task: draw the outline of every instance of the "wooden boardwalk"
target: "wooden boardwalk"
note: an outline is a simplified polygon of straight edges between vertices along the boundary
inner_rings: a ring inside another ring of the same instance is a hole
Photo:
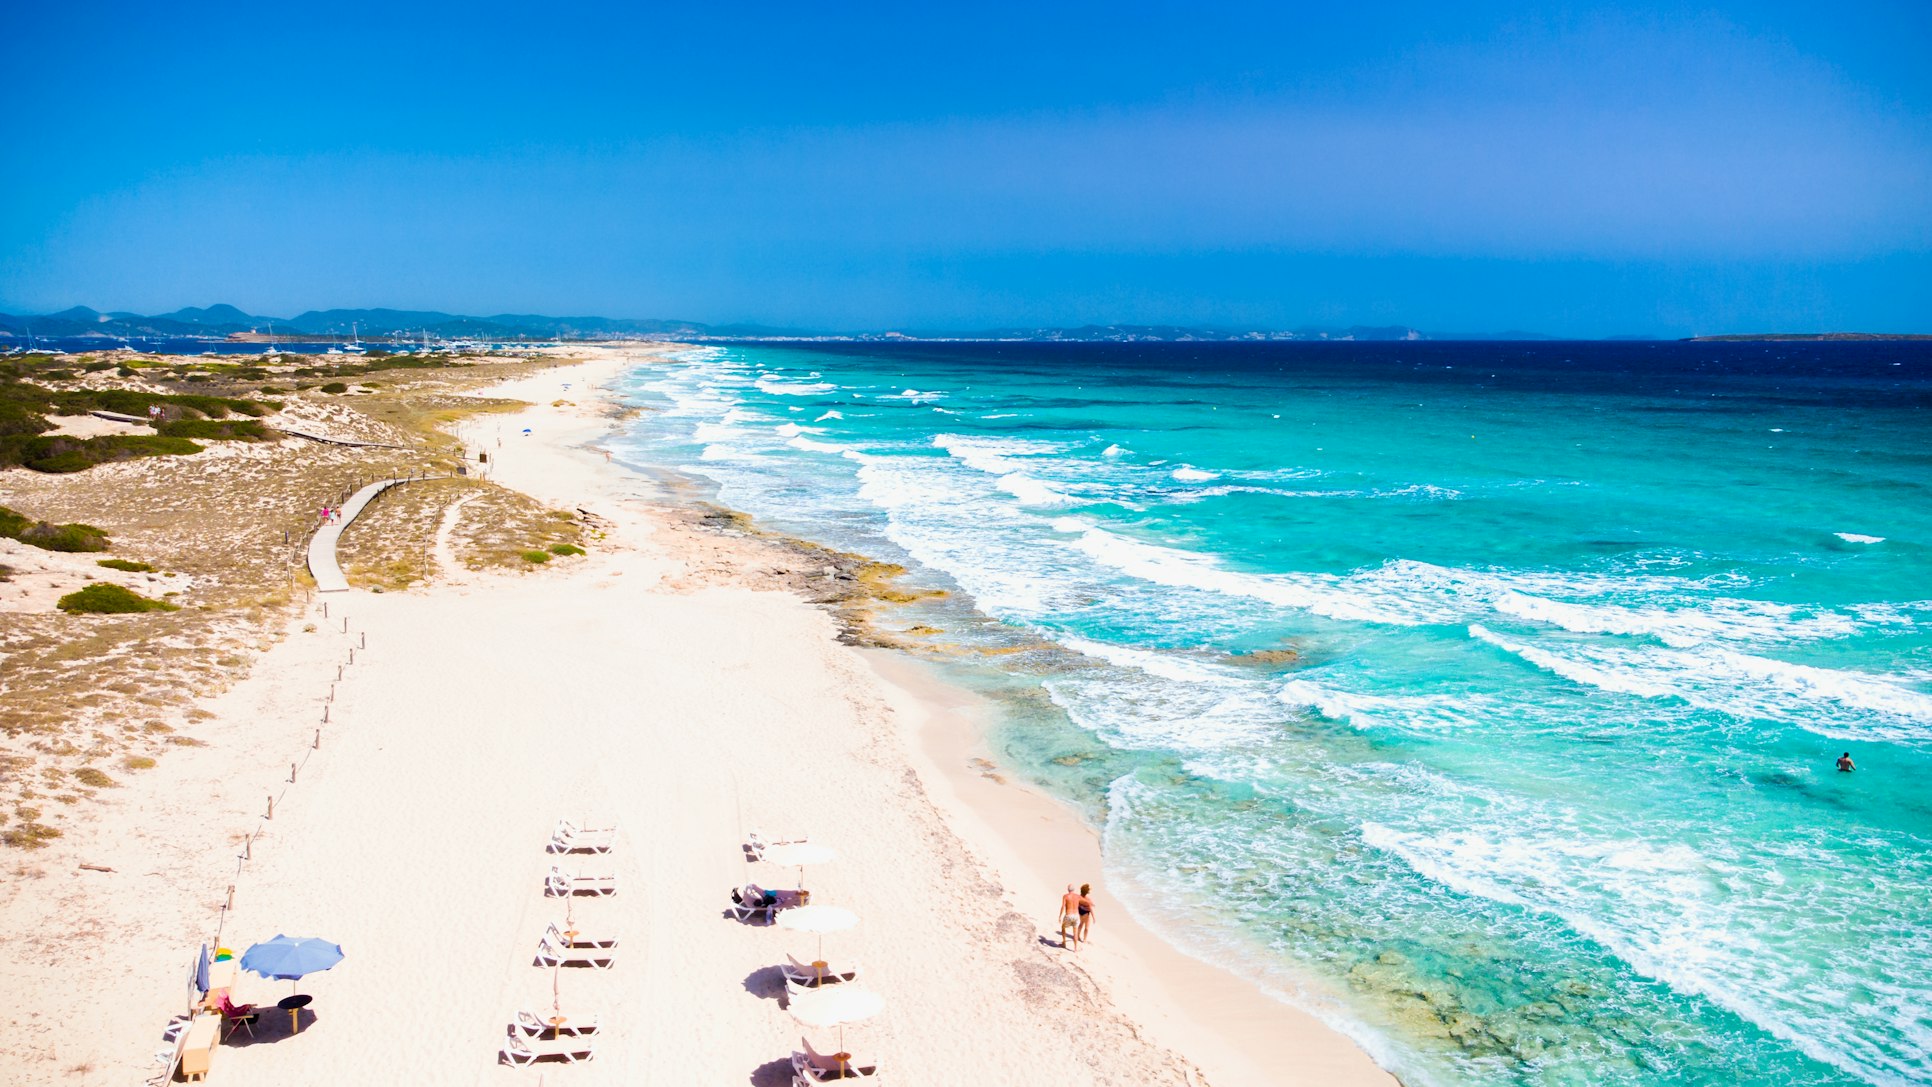
[[[390,487],[412,481],[406,478],[392,478],[372,483],[358,490],[342,507],[339,518],[333,523],[320,526],[309,541],[307,565],[318,592],[346,591],[350,587],[338,564],[336,549],[341,533],[375,497]]]

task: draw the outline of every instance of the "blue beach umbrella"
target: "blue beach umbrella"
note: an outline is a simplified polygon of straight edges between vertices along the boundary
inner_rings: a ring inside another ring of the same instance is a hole
[[[295,938],[280,934],[272,939],[252,946],[242,955],[241,964],[243,968],[266,978],[294,981],[308,974],[328,970],[345,957],[340,946],[319,938]]]

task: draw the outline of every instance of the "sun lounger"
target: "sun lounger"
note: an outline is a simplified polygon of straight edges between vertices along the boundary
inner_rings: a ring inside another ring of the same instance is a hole
[[[535,964],[546,967],[587,965],[597,969],[610,969],[614,964],[614,951],[607,948],[579,948],[560,946],[554,943],[547,936],[540,939]]]
[[[586,876],[564,872],[554,865],[546,879],[546,893],[554,898],[575,895],[587,895],[606,896],[614,895],[616,890],[616,876]]]
[[[762,860],[764,852],[769,846],[802,843],[808,840],[804,835],[791,838],[780,838],[767,839],[756,831],[747,832],[743,848],[751,859]]]
[[[162,1066],[162,1071],[150,1077],[147,1082],[151,1084],[169,1083],[173,1080],[180,1060],[182,1047],[181,1040],[192,1021],[191,1016],[180,1016],[170,1021],[162,1034],[163,1047],[156,1050],[154,1056],[155,1061]]]
[[[842,1065],[829,1055],[817,1052],[807,1039],[801,1037],[802,1051],[793,1051],[792,1064],[794,1072],[794,1085],[808,1085],[849,1079],[875,1076],[878,1071],[878,1063],[862,1064],[855,1061]]]
[[[584,828],[568,820],[559,820],[547,849],[552,853],[609,853],[614,845],[616,827]]]
[[[544,1060],[557,1059],[567,1064],[590,1060],[594,1055],[595,1038],[564,1037],[546,1040],[527,1039],[515,1031],[510,1031],[500,1052],[500,1061],[522,1067]]]
[[[818,985],[854,981],[859,973],[856,967],[840,970],[828,967],[822,972],[809,963],[802,963],[788,954],[787,961],[779,967],[789,987],[809,988]]]
[[[805,904],[808,892],[797,890],[779,890],[769,891],[756,884],[747,884],[742,888],[731,891],[732,905],[727,908],[733,916],[742,922],[748,922],[755,918],[762,918],[768,925],[778,911]]]
[[[557,947],[573,949],[614,949],[617,945],[617,940],[613,938],[590,938],[579,932],[573,937],[561,930],[555,922],[550,922],[546,928],[545,937]]]
[[[599,1016],[593,1015],[586,1021],[568,1020],[560,1025],[554,1025],[548,1021],[550,1017],[528,1010],[518,1010],[510,1029],[529,1037],[575,1037],[595,1035],[600,1031]]]

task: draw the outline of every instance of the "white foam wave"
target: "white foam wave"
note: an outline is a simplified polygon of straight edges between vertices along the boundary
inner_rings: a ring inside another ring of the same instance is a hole
[[[843,414],[836,410],[827,410],[821,415],[815,418],[812,422],[821,422],[829,420],[844,419]]]
[[[1219,474],[1195,468],[1191,466],[1184,465],[1173,470],[1170,474],[1174,479],[1185,482],[1205,482],[1220,478]]]
[[[1859,544],[1876,544],[1885,542],[1885,537],[1875,536],[1846,532],[1838,532],[1833,534],[1844,542]]]
[[[855,452],[846,446],[833,443],[820,442],[800,435],[795,435],[788,440],[786,444],[797,449],[818,452],[840,454],[849,454]]]
[[[1101,456],[1109,458],[1116,458],[1125,455],[1131,451],[1126,449],[1118,444],[1110,444],[1103,450]]]
[[[908,388],[896,394],[888,394],[885,399],[901,399],[916,404],[923,404],[932,403],[946,398],[949,394],[942,391],[924,391]]]
[[[1011,472],[998,477],[997,484],[999,489],[1018,498],[1023,503],[1030,506],[1061,507],[1079,504],[1080,500],[1022,472]]]
[[[1057,443],[1026,439],[980,437],[952,434],[940,434],[932,437],[932,444],[971,468],[996,476],[1021,471],[1025,466],[1016,458],[1061,452],[1066,447]]]
[[[1459,705],[1455,699],[1441,696],[1404,695],[1375,695],[1342,691],[1305,679],[1292,679],[1283,683],[1277,692],[1277,699],[1287,705],[1312,708],[1326,718],[1358,727],[1386,726],[1411,727],[1421,725],[1436,729],[1469,723],[1469,707]]]
[[[1499,635],[1478,624],[1470,625],[1470,635],[1546,670],[1583,685],[1650,698],[1675,698],[1697,707],[1741,718],[1784,721],[1821,734],[1840,738],[1921,741],[1932,737],[1932,695],[1908,687],[1899,678],[1857,673],[1777,660],[1705,644],[1689,650],[1641,648],[1565,642],[1548,649]]]
[[[756,388],[770,395],[803,396],[823,395],[837,390],[838,386],[824,382],[787,382],[769,375],[763,375],[754,382]]]
[[[1205,556],[1132,540],[1073,518],[1061,518],[1053,524],[1057,531],[1076,535],[1070,546],[1104,565],[1153,583],[1244,597],[1342,620],[1394,625],[1414,625],[1425,620],[1421,616],[1351,590],[1341,579],[1326,576],[1249,574],[1226,570]]]

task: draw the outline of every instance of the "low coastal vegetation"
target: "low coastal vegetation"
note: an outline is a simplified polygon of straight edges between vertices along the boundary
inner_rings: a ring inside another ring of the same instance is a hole
[[[97,566],[126,572],[140,573],[153,572],[155,568],[148,563],[116,558],[97,560]]]
[[[43,550],[59,552],[98,552],[107,550],[110,542],[107,534],[101,529],[82,523],[55,524],[30,518],[6,507],[0,507],[0,537],[10,538]]]
[[[552,366],[550,358],[374,358],[334,365],[328,359],[279,354],[221,359],[162,357],[119,352],[85,356],[17,355],[0,359],[0,446],[34,453],[35,464],[0,454],[0,534],[52,551],[127,551],[144,561],[99,557],[122,585],[91,581],[70,561],[38,565],[12,560],[11,603],[0,615],[0,659],[5,659],[5,689],[0,698],[0,842],[26,850],[52,842],[100,789],[75,772],[91,766],[104,775],[149,768],[177,747],[201,746],[198,728],[212,716],[199,706],[246,674],[250,658],[283,637],[307,584],[302,551],[322,505],[335,505],[360,480],[453,468],[461,445],[444,430],[477,413],[518,410],[516,401],[474,397],[473,391]],[[420,582],[449,569],[535,569],[520,552],[582,543],[585,531],[574,516],[474,476],[417,483],[390,490],[351,525],[338,552],[353,582],[375,588]],[[55,433],[63,417],[101,410],[147,419],[154,405],[158,432],[87,438]],[[298,368],[323,381],[393,369],[374,392],[341,398],[291,392]],[[292,429],[381,445],[377,448],[274,440],[263,418],[279,410]],[[30,607],[17,586],[45,586],[50,578],[68,582]],[[111,460],[124,461],[111,475],[78,470]],[[78,613],[58,607],[62,595],[80,596]],[[158,447],[136,456],[126,440]]]
[[[59,609],[70,614],[126,614],[159,611],[176,611],[178,606],[164,601],[144,597],[123,587],[107,583],[96,583],[61,597],[57,603]]]
[[[282,409],[279,402],[198,394],[164,393],[133,389],[91,387],[56,389],[24,380],[28,374],[41,381],[69,381],[75,376],[71,371],[32,365],[33,355],[0,366],[0,469],[17,466],[48,473],[77,472],[98,464],[143,457],[193,455],[203,448],[190,439],[261,441],[272,437],[256,419]],[[111,434],[87,437],[50,433],[58,428],[52,417],[85,415],[100,411],[146,421],[156,429],[154,434]],[[251,418],[230,421],[232,414]]]

